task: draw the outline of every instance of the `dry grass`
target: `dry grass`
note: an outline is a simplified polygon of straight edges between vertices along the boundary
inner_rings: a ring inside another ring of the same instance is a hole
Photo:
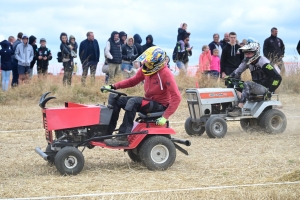
[[[243,132],[237,122],[228,122],[228,132],[224,139],[209,139],[206,134],[200,137],[190,137],[185,133],[183,123],[171,124],[177,133],[176,137],[191,140],[192,146],[186,148],[191,155],[186,156],[177,151],[177,157],[173,166],[166,171],[151,172],[141,165],[131,162],[127,155],[120,151],[97,148],[84,150],[85,166],[82,172],[76,176],[60,176],[55,167],[49,165],[33,151],[38,146],[45,148],[46,144],[43,130],[38,130],[34,132],[0,132],[0,152],[1,157],[0,168],[0,198],[7,198],[51,196],[57,196],[96,193],[111,192],[123,192],[153,190],[163,190],[183,188],[193,188],[215,186],[248,184],[287,181],[299,181],[300,150],[299,129],[298,117],[300,110],[298,106],[300,95],[281,94],[280,98],[284,106],[281,110],[288,116],[288,127],[284,134],[273,135],[262,133],[254,133],[250,134]],[[8,130],[29,130],[42,128],[41,112],[37,104],[40,95],[46,91],[52,91],[57,98],[48,104],[52,106],[61,106],[64,101],[70,100],[95,104],[107,100],[107,94],[100,93],[99,89],[104,80],[98,79],[95,86],[81,87],[78,78],[74,81],[74,86],[65,88],[61,86],[61,78],[54,77],[43,83],[34,79],[32,84],[17,88],[1,95],[3,99],[0,108],[0,119],[1,131]],[[259,186],[221,189],[168,192],[114,195],[99,197],[83,197],[78,199],[227,199],[300,199],[299,184],[287,185]],[[185,100],[183,100],[178,110],[171,118],[170,122],[184,122],[189,115]],[[178,80],[183,96],[185,92],[183,88],[194,87],[195,79],[183,77]],[[128,94],[141,95],[142,85],[137,88],[125,90]]]

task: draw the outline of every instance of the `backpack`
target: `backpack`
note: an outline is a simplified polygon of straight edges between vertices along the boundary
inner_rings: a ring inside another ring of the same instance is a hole
[[[63,60],[63,57],[61,52],[58,52],[57,55],[57,59],[60,64]]]
[[[172,58],[174,63],[176,63],[178,60],[178,52],[180,52],[181,46],[180,42],[177,42],[175,47],[173,51]]]

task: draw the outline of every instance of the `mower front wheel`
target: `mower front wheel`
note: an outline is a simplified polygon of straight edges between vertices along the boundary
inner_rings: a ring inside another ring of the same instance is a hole
[[[172,166],[176,158],[176,151],[174,143],[168,138],[163,136],[152,136],[146,140],[142,145],[140,148],[139,154],[141,158],[143,164],[150,170],[165,170]]]
[[[84,166],[84,158],[82,152],[77,149],[77,148],[67,146],[69,147],[65,147],[58,151],[58,152],[55,157],[55,165],[58,171],[63,175],[75,175],[79,174],[82,170]]]
[[[203,127],[200,123],[192,122],[192,118],[190,117],[188,117],[185,122],[185,129],[187,134],[190,135],[197,135],[201,136],[205,131],[205,127]]]
[[[227,124],[225,120],[223,118],[219,117],[210,117],[207,121],[205,127],[207,135],[211,138],[222,138],[226,135],[227,131]]]

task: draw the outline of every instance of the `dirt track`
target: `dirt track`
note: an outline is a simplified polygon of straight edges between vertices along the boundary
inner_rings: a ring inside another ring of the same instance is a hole
[[[228,122],[228,132],[224,139],[209,139],[206,134],[200,137],[190,137],[185,133],[183,123],[171,124],[177,132],[177,137],[191,140],[192,146],[186,148],[191,155],[186,156],[177,151],[177,158],[173,166],[166,171],[160,172],[149,171],[141,165],[131,162],[127,155],[120,151],[96,148],[84,150],[85,162],[85,167],[79,175],[66,177],[60,176],[55,167],[49,165],[33,151],[36,146],[46,147],[43,130],[32,132],[0,132],[0,152],[1,157],[0,170],[0,198],[7,198],[53,196],[113,192],[125,192],[155,190],[163,190],[185,188],[194,188],[214,186],[222,186],[289,181],[284,179],[284,175],[294,172],[299,169],[300,161],[300,150],[299,129],[300,109],[298,105],[300,96],[291,97],[283,94],[281,100],[284,106],[280,109],[286,114],[288,121],[287,129],[284,134],[273,135],[262,133],[255,133],[249,134],[242,131],[238,122]],[[294,199],[300,199],[300,184],[285,185],[260,186],[220,189],[132,194],[127,194],[99,197],[80,197],[85,199],[187,199]],[[21,130],[42,129],[40,108],[36,105],[28,106],[0,106],[0,119],[1,131],[12,130]],[[177,112],[169,121],[173,122],[184,122],[189,114],[184,100]]]

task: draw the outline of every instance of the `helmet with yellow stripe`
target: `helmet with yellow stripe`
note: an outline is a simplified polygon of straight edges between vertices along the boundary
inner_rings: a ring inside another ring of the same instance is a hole
[[[142,72],[146,75],[151,75],[157,72],[162,69],[165,65],[166,54],[164,50],[157,46],[154,46],[149,48],[140,55],[135,61],[136,62],[138,62],[142,63]]]

